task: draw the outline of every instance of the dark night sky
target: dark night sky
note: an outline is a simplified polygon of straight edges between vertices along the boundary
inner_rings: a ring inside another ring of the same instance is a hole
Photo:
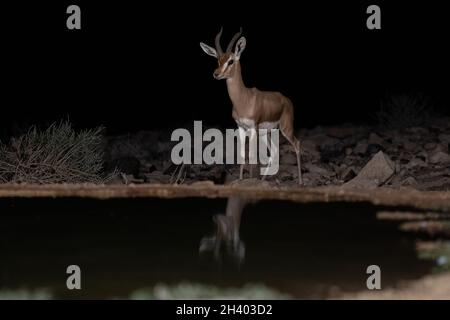
[[[418,4],[396,1],[396,5],[378,2],[382,11],[382,30],[369,31],[366,27],[366,7],[373,2],[335,1],[292,4],[292,1],[277,1],[256,5],[221,2],[192,3],[182,2],[165,2],[159,7],[136,1],[82,1],[29,2],[2,5],[1,34],[3,55],[1,101],[2,111],[1,124],[4,132],[15,122],[21,124],[54,120],[67,116],[78,126],[105,125],[111,133],[157,128],[172,128],[197,120],[232,127],[231,106],[224,83],[211,77],[217,61],[200,51],[199,42],[213,43],[220,26],[224,26],[223,47],[241,25],[248,41],[241,59],[244,80],[247,86],[280,91],[292,99],[295,105],[296,127],[308,127],[319,124],[337,124],[349,121],[363,123],[371,120],[381,97],[390,92],[425,91],[443,111],[449,106],[448,83],[450,53],[448,47],[449,29],[443,5],[422,1]],[[68,4],[79,4],[82,11],[82,31],[68,31],[65,26],[65,10]]]

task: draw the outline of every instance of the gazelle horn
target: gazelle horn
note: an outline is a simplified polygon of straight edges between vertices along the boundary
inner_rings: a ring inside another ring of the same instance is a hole
[[[222,26],[218,34],[216,35],[215,40],[215,44],[216,50],[219,55],[222,55],[223,53],[223,51],[220,44],[220,39],[222,34],[223,28]]]
[[[231,52],[236,41],[242,33],[242,27],[240,27],[240,31],[234,35],[229,44],[227,48],[226,52]]]

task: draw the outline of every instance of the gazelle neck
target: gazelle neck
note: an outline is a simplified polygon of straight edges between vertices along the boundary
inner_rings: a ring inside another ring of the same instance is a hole
[[[235,68],[233,76],[231,77],[226,80],[229,96],[234,106],[239,105],[239,101],[241,101],[246,98],[248,91],[242,79],[240,63],[241,62],[237,61],[235,63]]]

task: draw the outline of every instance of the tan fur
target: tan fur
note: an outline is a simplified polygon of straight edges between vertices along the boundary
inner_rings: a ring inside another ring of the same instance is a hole
[[[285,137],[292,145],[297,156],[298,164],[299,183],[302,183],[300,160],[300,143],[294,133],[293,121],[294,119],[294,112],[293,105],[290,99],[278,92],[261,91],[255,88],[247,88],[242,80],[240,63],[238,59],[228,70],[229,76],[226,81],[229,95],[233,105],[232,117],[236,120],[243,118],[254,120],[257,128],[262,122],[275,122],[279,121],[280,130]]]
[[[257,129],[261,123],[279,123],[280,130],[285,138],[290,142],[293,147],[297,157],[299,184],[302,184],[300,149],[300,143],[295,136],[293,127],[294,113],[293,105],[290,99],[278,92],[265,91],[261,91],[256,88],[247,88],[242,80],[240,63],[240,59],[231,50],[217,56],[219,66],[214,72],[215,79],[226,79],[229,96],[233,104],[232,117],[239,123],[241,119],[253,120]],[[234,62],[231,66],[228,62],[231,58]],[[240,175],[242,178],[242,166]]]

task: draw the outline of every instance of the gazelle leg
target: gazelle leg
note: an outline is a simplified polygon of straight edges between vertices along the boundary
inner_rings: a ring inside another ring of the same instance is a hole
[[[283,134],[293,147],[296,154],[297,161],[298,177],[298,184],[300,185],[304,184],[303,183],[301,168],[301,154],[300,143],[298,139],[294,136],[286,136],[283,132]]]
[[[269,137],[267,141],[269,150],[270,150],[270,154],[268,164],[264,173],[264,176],[267,176],[269,173],[269,171],[274,164],[279,164],[275,162],[275,158],[277,162],[278,161],[279,153],[279,148],[278,143],[274,143],[276,142],[272,140],[272,133],[269,133],[268,131],[268,137]]]
[[[264,142],[266,145],[266,153],[267,151],[268,150],[272,150],[270,149],[271,145],[270,134],[270,131],[267,130],[263,135]],[[267,174],[268,168],[266,168],[265,174],[262,175],[262,180],[265,180],[267,176]],[[267,166],[270,166],[271,164],[271,156],[273,155],[270,155],[267,164]]]
[[[250,171],[249,169],[250,174],[250,178],[253,178],[253,172],[257,163],[257,151],[258,153],[257,144],[258,142],[256,129],[252,128],[251,130],[250,128],[249,148],[249,165]]]
[[[240,171],[239,180],[242,180],[244,171],[245,161],[246,157],[245,156],[245,145],[246,135],[246,131],[244,128],[240,127],[238,128],[239,132],[239,150],[238,161],[240,157],[241,161],[243,161],[240,165]]]

